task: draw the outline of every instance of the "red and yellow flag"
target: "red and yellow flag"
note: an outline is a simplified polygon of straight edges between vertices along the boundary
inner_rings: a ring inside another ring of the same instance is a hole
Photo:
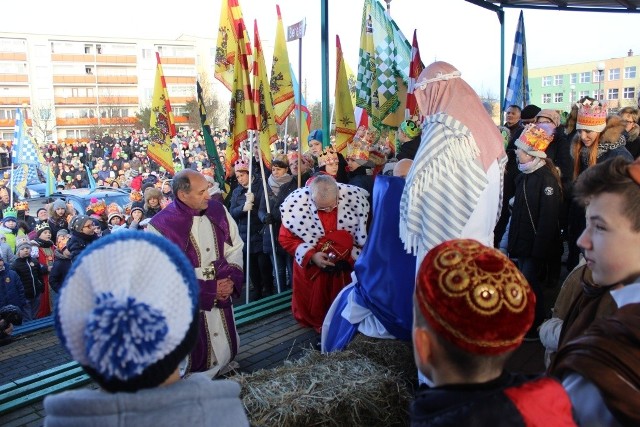
[[[253,94],[251,88],[251,83],[249,77],[249,70],[244,38],[242,37],[238,40],[237,49],[238,53],[235,57],[234,68],[234,74],[230,105],[230,111],[229,128],[230,134],[226,149],[225,159],[227,164],[226,170],[230,173],[235,162],[239,156],[240,143],[248,138],[248,130],[256,130],[256,119],[253,108]],[[240,22],[238,34],[245,34],[244,24]]]
[[[421,60],[417,39],[417,30],[414,29],[411,53],[411,62],[409,66],[409,82],[406,99],[405,119],[413,117],[419,117],[420,113],[414,93],[415,84],[419,76],[423,70],[424,66]]]
[[[149,157],[173,175],[175,172],[173,161],[173,155],[171,147],[172,139],[176,134],[175,123],[168,94],[165,78],[163,72],[159,54],[156,51],[157,64],[152,102],[151,106],[150,127],[150,142],[147,152]]]
[[[351,95],[349,88],[348,79],[339,36],[336,34],[336,46],[337,50],[336,63],[335,109],[335,150],[345,155],[347,149],[347,145],[352,142],[356,132],[356,128],[353,105]]]
[[[282,124],[293,110],[295,105],[294,90],[290,70],[290,66],[283,24],[279,6],[276,5],[278,19],[276,33],[270,83],[270,88],[273,100],[273,106],[275,117],[276,124]]]
[[[221,9],[215,58],[215,63],[214,76],[226,86],[230,90],[232,90],[234,75],[234,65],[238,50],[237,46],[240,39],[244,40],[245,46],[244,50],[246,54],[251,55],[251,51],[250,40],[246,32],[243,20],[242,13],[238,0],[223,0]],[[239,24],[242,24],[243,33],[238,33]]]
[[[273,103],[266,71],[266,67],[258,30],[257,21],[254,19],[254,48],[255,52],[254,56],[253,73],[253,92],[254,110],[257,121],[258,139],[262,160],[269,169],[271,168],[271,144],[277,140],[277,130],[274,118]]]

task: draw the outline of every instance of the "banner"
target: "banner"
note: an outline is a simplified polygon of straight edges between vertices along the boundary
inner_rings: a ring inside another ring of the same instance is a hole
[[[417,30],[414,29],[411,53],[411,60],[409,72],[409,81],[406,99],[405,115],[405,119],[413,117],[420,118],[419,108],[414,93],[415,84],[424,67],[421,60],[417,39]]]
[[[528,76],[528,71],[526,55],[526,46],[523,13],[521,10],[516,32],[510,70],[505,97],[503,104],[503,111],[507,109],[509,105],[517,105],[522,108],[530,103],[529,95]]]
[[[267,168],[271,169],[271,144],[277,140],[277,128],[274,118],[273,103],[266,71],[266,67],[258,30],[257,21],[254,19],[254,46],[253,83],[253,92],[254,110],[257,122],[258,142],[262,160]]]
[[[228,193],[228,189],[225,181],[226,171],[220,160],[217,148],[212,138],[210,126],[206,124],[207,120],[207,115],[202,92],[202,88],[199,81],[197,84],[197,94],[199,109],[200,120],[203,132],[203,136],[207,153],[214,168],[214,177],[220,188],[223,192]]]
[[[346,156],[347,146],[352,142],[356,132],[356,128],[353,105],[351,99],[346,68],[344,60],[339,36],[336,34],[336,74],[335,97],[335,151],[341,153]]]
[[[299,90],[299,86],[295,74],[291,71],[292,80],[294,89],[295,99],[295,109],[297,124],[296,129],[299,129],[300,118],[298,114],[298,105],[300,105],[300,109],[303,117],[302,126],[302,133],[299,137],[299,151],[303,153],[307,152],[309,148],[307,140],[310,132],[311,123],[312,119],[305,100]]]
[[[149,157],[166,170],[173,175],[175,171],[173,162],[172,139],[176,134],[174,118],[169,99],[165,80],[159,55],[156,51],[157,64],[151,110],[149,135],[150,142],[147,152]]]
[[[234,65],[238,50],[238,41],[242,39],[245,44],[244,50],[246,54],[251,55],[251,51],[250,40],[247,34],[243,20],[242,13],[238,0],[223,0],[221,9],[216,48],[214,74],[215,78],[224,84],[227,89],[232,90],[234,75]],[[241,24],[242,28],[241,33],[238,32]]]
[[[277,124],[282,124],[293,110],[295,106],[294,91],[290,69],[290,65],[287,48],[284,29],[279,6],[276,5],[278,20],[276,31],[274,50],[270,82],[270,88],[273,100],[274,117]]]

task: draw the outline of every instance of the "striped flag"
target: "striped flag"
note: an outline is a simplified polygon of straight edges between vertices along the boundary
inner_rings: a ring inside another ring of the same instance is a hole
[[[286,42],[283,24],[279,6],[276,5],[278,19],[270,81],[270,88],[273,100],[273,106],[276,124],[282,124],[293,110],[295,106],[294,91]]]
[[[175,172],[172,149],[171,150],[172,138],[176,135],[175,122],[168,94],[166,83],[159,54],[156,52],[157,65],[155,79],[154,89],[151,108],[150,125],[150,142],[147,153],[149,157],[173,175]]]
[[[309,148],[307,139],[310,132],[311,122],[312,120],[311,115],[304,98],[299,91],[299,86],[296,77],[292,70],[291,71],[292,81],[294,89],[295,99],[295,105],[296,119],[299,127],[300,119],[298,112],[298,105],[300,105],[300,109],[303,116],[302,129],[302,133],[299,137],[299,151],[303,153],[307,152]]]
[[[21,197],[25,195],[26,188],[28,181],[28,177],[30,170],[30,165],[26,164],[20,164],[13,170],[12,185],[13,191]]]
[[[249,70],[247,56],[244,47],[245,45],[244,38],[240,38],[237,45],[238,53],[235,57],[233,85],[231,95],[229,117],[229,129],[230,133],[227,145],[225,159],[227,163],[227,173],[229,174],[233,165],[239,156],[240,143],[248,138],[248,130],[256,130],[256,118],[253,109],[253,103],[251,85],[249,78]],[[239,34],[247,33],[244,29],[243,23],[240,23]]]
[[[516,105],[523,107],[530,103],[529,95],[528,76],[528,71],[526,55],[526,46],[523,13],[521,10],[516,32],[510,70],[505,97],[503,105],[503,110],[507,109],[509,105]]]
[[[414,116],[419,117],[420,115],[416,99],[414,93],[414,89],[417,79],[424,68],[420,55],[417,39],[417,30],[414,30],[411,53],[411,61],[409,71],[409,81],[406,100],[405,117],[407,119]]]
[[[232,90],[234,78],[234,65],[238,50],[237,48],[239,40],[244,40],[245,46],[244,50],[247,55],[251,55],[251,51],[250,40],[247,34],[243,19],[241,8],[238,0],[223,0],[222,3],[216,48],[215,61],[214,76],[227,87],[227,89]],[[240,23],[242,29],[239,33]]]
[[[217,148],[211,135],[210,126],[206,124],[207,120],[207,115],[203,97],[202,88],[199,82],[197,82],[197,94],[199,107],[200,119],[203,131],[203,135],[208,156],[214,167],[214,177],[220,188],[225,194],[228,193],[228,185],[226,185],[225,180],[226,172],[224,166],[221,164]]]
[[[253,79],[253,91],[254,111],[256,115],[259,147],[262,159],[267,168],[271,169],[271,144],[277,140],[277,130],[274,116],[272,96],[270,90],[269,81],[267,77],[265,61],[258,30],[257,20],[254,20],[254,52]]]
[[[353,105],[351,99],[346,68],[339,36],[336,34],[336,74],[335,97],[335,149],[336,151],[345,155],[347,150],[347,146],[352,142],[356,132],[356,128]]]
[[[53,193],[55,192],[56,183],[56,179],[54,175],[52,170],[51,165],[47,165],[46,170],[46,183],[45,196],[48,197]]]

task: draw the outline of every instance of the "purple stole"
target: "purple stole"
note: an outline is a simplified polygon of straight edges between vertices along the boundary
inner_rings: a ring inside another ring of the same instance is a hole
[[[216,300],[217,284],[217,279],[230,278],[234,284],[234,290],[231,297],[240,297],[244,276],[241,266],[228,263],[224,256],[224,243],[232,244],[225,208],[222,204],[214,200],[209,201],[207,208],[204,212],[189,208],[177,198],[151,219],[150,224],[164,236],[178,246],[187,257],[195,268],[200,267],[198,250],[190,238],[190,233],[193,222],[193,217],[205,215],[212,224],[217,243],[217,248],[220,258],[214,262],[216,277],[210,280],[198,279],[200,290],[199,300],[201,310],[209,311],[215,308],[220,309],[225,325],[225,332],[231,347],[232,358],[237,354],[238,346],[233,311],[232,298],[222,301]],[[200,322],[198,340],[194,349],[191,354],[191,364],[190,371],[194,372],[206,370],[210,368],[208,360],[210,346],[207,328],[202,311],[199,316]]]

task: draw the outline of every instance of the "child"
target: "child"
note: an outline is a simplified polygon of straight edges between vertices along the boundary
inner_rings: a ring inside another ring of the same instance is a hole
[[[51,204],[49,213],[49,217],[48,221],[52,236],[52,240],[56,241],[58,231],[62,229],[67,229],[68,227],[67,217],[69,213],[67,209],[67,206],[63,200],[57,199]]]
[[[82,389],[46,396],[44,404],[47,415],[45,424],[49,426],[82,425],[106,425],[137,426],[172,425],[249,426],[240,398],[239,384],[229,380],[212,381],[205,374],[192,374],[186,379],[180,379],[179,366],[197,341],[199,285],[190,262],[177,246],[156,235],[125,230],[105,237],[82,253],[76,260],[63,285],[56,311],[56,330],[61,341],[71,355],[100,386],[102,390]],[[157,260],[152,264],[144,261],[150,259]]]
[[[508,251],[509,257],[518,259],[518,266],[535,293],[537,302],[534,322],[527,338],[538,339],[537,329],[545,319],[543,286],[539,278],[540,273],[545,267],[549,254],[556,252],[560,241],[559,212],[562,199],[560,180],[552,161],[548,159],[545,152],[553,138],[553,132],[545,130],[545,124],[538,125],[528,124],[515,142],[519,169],[521,173],[516,176],[515,181],[516,188],[508,235]]]
[[[442,243],[429,251],[423,261],[418,272],[414,297],[414,321],[413,332],[414,354],[418,368],[432,383],[434,387],[421,386],[411,407],[412,425],[462,426],[469,425],[503,426],[524,425],[542,425],[565,426],[573,425],[570,400],[558,382],[548,378],[533,379],[504,371],[504,366],[511,353],[520,345],[534,318],[535,295],[520,272],[505,255],[474,240],[457,239]]]
[[[32,246],[31,242],[27,238],[19,241],[16,245],[16,253],[17,257],[13,263],[12,268],[18,275],[23,285],[26,301],[24,317],[24,321],[29,321],[36,318],[39,309],[41,296],[44,290],[43,274],[48,273],[48,268],[42,265],[35,259],[31,256]]]
[[[0,228],[0,234],[4,235],[6,239],[6,243],[10,246],[11,250],[15,253],[16,247],[16,241],[19,236],[25,238],[26,234],[21,229],[17,227],[17,211],[12,208],[8,208],[3,211],[2,225]]]
[[[98,237],[95,230],[99,228],[91,217],[84,215],[79,215],[70,220],[71,237],[67,245],[72,261],[84,249],[91,243],[95,241]]]
[[[45,317],[51,314],[51,305],[49,287],[49,272],[53,266],[55,246],[52,240],[52,234],[47,221],[36,225],[35,233],[36,231],[37,237],[32,242],[37,247],[38,253],[37,257],[39,264],[45,266],[47,269],[43,273],[43,293],[41,298],[39,310],[37,314],[37,318]]]
[[[574,404],[579,421],[586,425],[640,425],[640,414],[638,410],[640,398],[640,350],[637,345],[640,334],[640,194],[640,161],[631,162],[621,156],[587,168],[579,177],[574,188],[576,199],[586,206],[586,228],[577,242],[584,252],[586,263],[591,272],[593,283],[583,279],[583,290],[572,303],[562,325],[558,354],[550,369],[551,374],[560,377]],[[602,316],[600,308],[609,300],[613,300],[617,308],[611,316]]]
[[[63,282],[71,266],[71,254],[67,247],[68,242],[70,238],[70,233],[65,229],[61,229],[58,233],[56,241],[53,264],[49,276],[50,293],[51,297],[52,307],[55,308],[59,296],[59,292]]]

